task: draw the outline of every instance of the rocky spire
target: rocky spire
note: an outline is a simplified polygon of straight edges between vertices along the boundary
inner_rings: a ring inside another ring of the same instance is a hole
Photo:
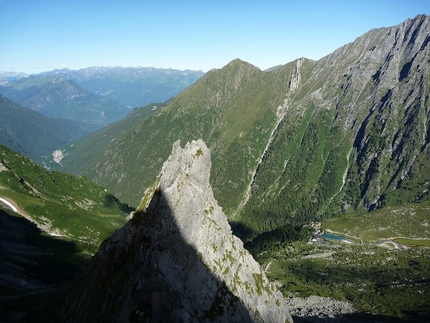
[[[126,225],[103,243],[99,251],[84,268],[63,308],[58,314],[61,321],[129,322],[292,322],[283,296],[267,279],[258,264],[243,246],[242,241],[233,235],[224,213],[214,198],[209,181],[211,164],[210,151],[202,140],[188,142],[182,149],[179,141],[174,144],[171,156],[164,164],[157,181],[146,192],[139,206]]]

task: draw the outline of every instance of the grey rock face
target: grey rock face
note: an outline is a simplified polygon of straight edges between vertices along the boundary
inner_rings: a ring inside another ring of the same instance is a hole
[[[337,108],[345,114],[343,121],[345,129],[351,128],[354,134],[353,150],[351,156],[358,168],[358,182],[364,182],[361,202],[367,210],[383,205],[384,195],[400,186],[407,176],[419,172],[419,161],[428,149],[429,110],[428,105],[428,83],[430,16],[419,15],[413,19],[409,19],[397,26],[373,30],[327,57],[327,61],[338,67],[332,79],[340,78],[342,93]],[[350,61],[342,59],[346,54]],[[346,179],[353,181],[357,179],[350,177]]]
[[[342,315],[354,313],[355,309],[353,307],[349,302],[345,301],[338,301],[327,297],[311,296],[306,298],[290,297],[288,300],[288,304],[291,309],[291,315],[298,317],[305,317],[311,320],[315,317],[316,321],[323,319],[333,319]]]
[[[179,141],[174,144],[171,156],[164,164],[156,183],[146,191],[140,205],[127,224],[101,245],[100,250],[83,270],[58,317],[61,321],[100,322],[154,322],[292,322],[285,299],[267,279],[258,264],[244,248],[241,240],[234,236],[222,210],[214,198],[209,182],[211,163],[210,152],[202,140],[186,143],[185,149],[180,147]]]

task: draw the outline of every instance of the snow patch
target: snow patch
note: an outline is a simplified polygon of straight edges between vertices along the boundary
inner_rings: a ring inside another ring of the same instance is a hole
[[[0,197],[0,202],[4,203],[5,204],[9,207],[15,212],[18,213],[18,211],[16,207],[11,203],[5,199]]]
[[[52,155],[54,160],[56,163],[60,163],[60,162],[64,157],[64,156],[61,150],[55,150]]]

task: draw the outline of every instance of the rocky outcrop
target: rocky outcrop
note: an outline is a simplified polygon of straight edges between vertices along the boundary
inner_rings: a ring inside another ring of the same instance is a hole
[[[202,140],[186,143],[185,148],[181,148],[179,141],[174,144],[171,156],[164,164],[157,181],[146,192],[139,206],[126,225],[103,243],[99,251],[83,269],[62,309],[57,313],[57,319],[63,322],[252,322],[292,322],[284,297],[267,279],[258,264],[243,246],[243,242],[233,235],[224,213],[214,198],[209,181],[211,163],[210,152]]]
[[[310,296],[306,298],[292,297],[288,298],[287,302],[291,310],[291,315],[295,317],[304,318],[308,321],[313,322],[320,322],[325,319],[331,322],[335,319],[347,321],[346,317],[342,317],[356,312],[352,305],[348,302],[335,300],[327,297],[314,296]]]
[[[304,59],[305,58],[299,58],[295,63],[295,67],[293,70],[289,86],[290,91],[292,91],[296,90],[299,86],[301,81],[301,77],[300,70],[302,66]]]

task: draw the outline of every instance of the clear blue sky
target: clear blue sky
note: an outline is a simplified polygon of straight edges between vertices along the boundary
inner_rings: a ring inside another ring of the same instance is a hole
[[[300,57],[318,59],[360,36],[371,29],[396,25],[419,14],[430,14],[430,0],[372,0],[264,1],[243,0],[215,1],[172,1],[154,0],[150,1],[70,0],[0,0],[0,71],[35,73],[65,67],[77,69],[93,66],[137,66],[181,69],[208,70],[221,67],[237,57],[264,69],[289,62]]]

